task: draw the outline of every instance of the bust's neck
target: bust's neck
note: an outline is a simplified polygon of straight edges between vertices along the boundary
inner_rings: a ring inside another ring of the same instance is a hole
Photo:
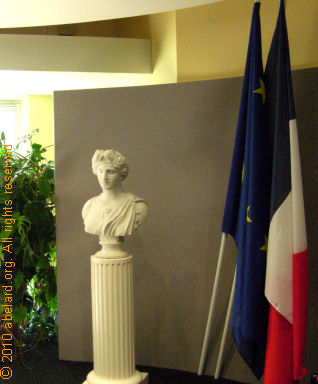
[[[111,189],[104,189],[101,195],[104,200],[105,198],[105,201],[112,201],[120,197],[124,192],[123,187],[122,189],[121,185],[119,185]]]

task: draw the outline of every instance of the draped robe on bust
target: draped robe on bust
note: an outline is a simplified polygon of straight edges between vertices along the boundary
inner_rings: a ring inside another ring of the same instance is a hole
[[[144,199],[139,198],[131,193],[125,193],[124,197],[119,199],[110,205],[106,205],[101,196],[96,196],[86,202],[82,211],[82,215],[84,220],[85,230],[88,233],[96,235],[115,236],[122,236],[131,235],[134,230],[139,227],[139,221],[140,209],[137,203],[142,202],[146,203]]]

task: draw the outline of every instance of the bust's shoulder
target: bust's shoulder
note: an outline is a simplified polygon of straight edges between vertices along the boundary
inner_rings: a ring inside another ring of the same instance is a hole
[[[95,204],[98,197],[99,196],[94,196],[85,203],[82,209],[82,217],[85,218],[90,208]]]
[[[141,225],[144,221],[145,220],[148,213],[148,202],[142,198],[139,197],[135,195],[133,195],[133,202],[135,203],[136,207],[136,212],[137,216],[136,225],[137,227]]]
[[[137,214],[139,209],[140,213],[142,211],[148,211],[148,202],[143,199],[141,199],[137,198],[139,199],[135,200],[137,210]]]
[[[83,208],[86,207],[88,207],[92,205],[97,202],[99,196],[95,196],[91,198],[85,203]]]
[[[132,193],[129,193],[131,199],[136,205],[138,207],[141,209],[148,209],[148,202],[144,199],[137,196]]]

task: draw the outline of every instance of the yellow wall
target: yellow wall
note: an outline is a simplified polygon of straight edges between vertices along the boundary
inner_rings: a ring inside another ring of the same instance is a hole
[[[157,14],[113,20],[81,24],[77,24],[73,29],[74,35],[99,36],[137,38],[147,38],[152,40],[152,46],[153,64],[154,66],[152,75],[132,75],[130,85],[160,84],[165,83],[172,83],[177,81],[177,61],[176,38],[176,11],[171,11]],[[120,83],[119,86],[124,86],[125,84]]]
[[[49,160],[54,160],[54,151],[53,146],[54,142],[53,123],[53,97],[50,95],[30,95],[30,130],[31,132],[36,129],[39,129],[39,133],[36,133],[33,138],[33,141],[43,145],[45,147],[51,145],[52,147],[47,148],[46,159]]]
[[[147,16],[150,27],[150,34],[152,41],[152,51],[154,67],[154,73],[158,73],[159,79],[164,79],[164,81],[160,81],[160,83],[172,83],[177,81],[177,49],[176,26],[176,12],[170,12],[166,13],[156,14]]]
[[[251,0],[224,0],[223,2],[177,11],[177,43],[178,81],[186,81],[241,76],[244,70],[253,3]],[[289,0],[286,7],[286,17],[290,43],[292,69],[298,69],[318,66],[318,0]],[[278,13],[279,0],[266,0],[261,3],[261,15],[263,50],[263,56],[267,56]]]
[[[152,42],[153,67],[153,80],[152,84],[172,83],[177,81],[177,51],[176,28],[176,11],[156,14],[122,19],[116,20],[113,24],[113,35],[117,37],[150,38]]]

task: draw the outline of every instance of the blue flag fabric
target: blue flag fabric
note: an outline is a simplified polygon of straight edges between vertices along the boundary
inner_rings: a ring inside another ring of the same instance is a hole
[[[269,136],[266,122],[265,107],[265,88],[263,80],[263,70],[261,46],[260,18],[259,14],[260,4],[255,2],[253,12],[248,50],[234,150],[226,203],[222,227],[222,232],[233,235],[238,249],[237,268],[232,319],[232,333],[239,352],[258,379],[263,375],[265,358],[268,312],[268,303],[264,294],[266,263],[266,255],[270,205],[270,186],[271,182]]]

